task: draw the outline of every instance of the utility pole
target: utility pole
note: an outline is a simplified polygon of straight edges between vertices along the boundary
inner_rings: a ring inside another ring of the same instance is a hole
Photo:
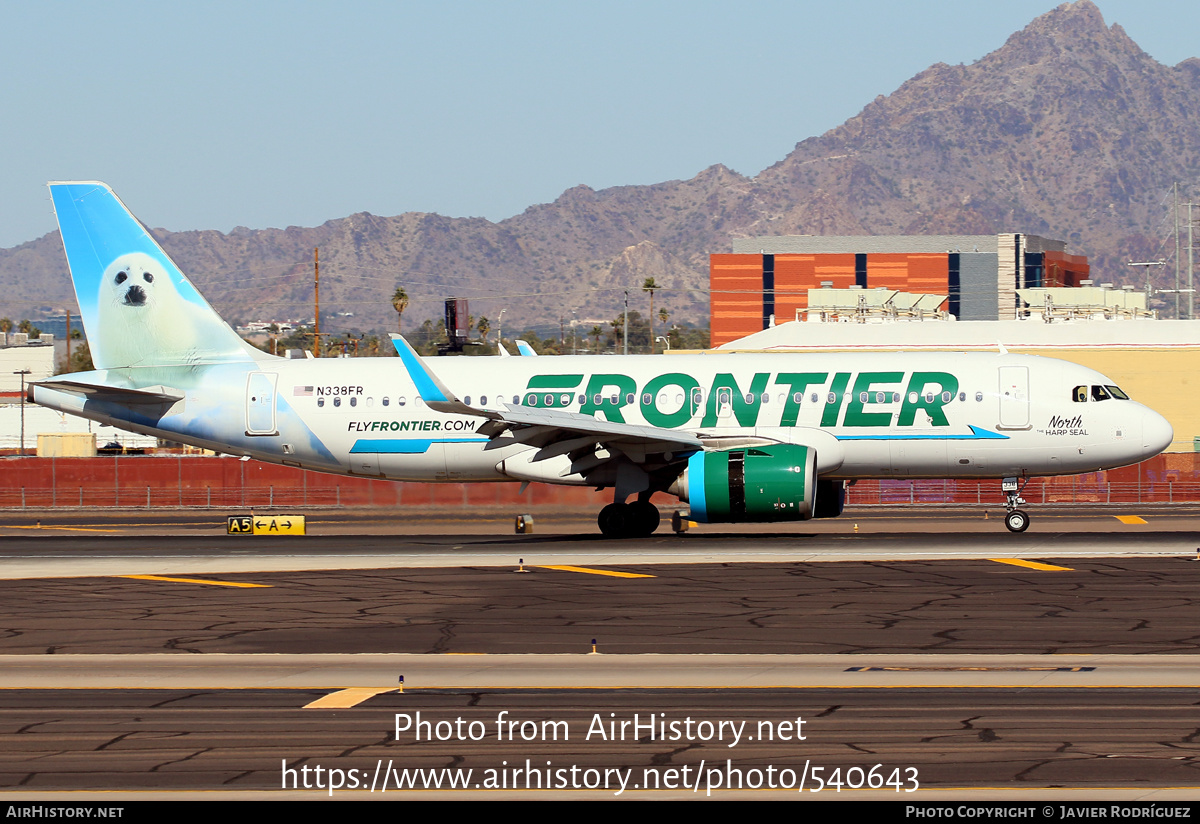
[[[1181,289],[1180,278],[1180,249],[1179,220],[1178,181],[1173,185],[1174,193],[1174,207],[1175,253],[1175,286],[1176,318],[1181,318],[1180,289]]]
[[[1188,319],[1194,319],[1194,286],[1193,282],[1194,266],[1194,240],[1193,231],[1194,223],[1193,219],[1192,208],[1195,204],[1190,201],[1187,203],[1188,211],[1188,262],[1187,285],[1189,295],[1188,302],[1188,310],[1187,315]]]
[[[628,356],[628,300],[629,294],[628,290],[624,290],[624,297],[623,331],[623,354]]]
[[[315,329],[313,351],[314,357],[320,357],[320,346],[319,342],[320,336],[319,305],[319,249],[314,247],[314,289],[315,311]]]
[[[71,351],[71,339],[70,312],[68,308],[66,311],[66,361],[65,366],[66,370],[70,371]]]
[[[21,386],[21,401],[20,424],[20,439],[19,454],[22,458],[25,454],[24,449],[25,427],[25,376],[31,374],[31,370],[23,369],[12,372],[20,376]]]

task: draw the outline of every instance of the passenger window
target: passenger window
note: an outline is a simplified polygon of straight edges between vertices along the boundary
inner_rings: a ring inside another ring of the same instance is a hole
[[[863,404],[867,403],[869,397],[867,392],[860,392],[859,401],[862,405]]]
[[[908,402],[911,404],[915,404],[918,400],[918,393],[914,392],[910,392],[909,395]]]
[[[317,405],[319,408],[324,407],[325,403],[325,399],[322,397],[318,397],[317,400]]]
[[[366,406],[368,407],[372,407],[373,405],[373,397],[368,397],[366,400]]]
[[[634,402],[635,398],[634,394],[630,393],[626,395],[626,404],[631,406]]]
[[[934,399],[934,394],[931,392],[927,392],[925,395],[925,403],[932,403]]]
[[[803,398],[802,393],[796,392],[793,396],[793,402],[796,404],[801,404]]]
[[[951,393],[945,390],[942,394],[942,403],[948,403],[951,401],[952,397]]]
[[[754,402],[754,395],[751,393],[746,393],[745,398],[746,403],[750,404]]]
[[[818,393],[815,393],[815,392],[811,394],[811,402],[815,404],[819,401],[819,397]]]
[[[398,406],[402,407],[406,405],[406,399],[403,395],[398,398]]]
[[[485,395],[480,397],[479,401],[481,406],[486,406],[488,401],[487,400],[487,396]]]
[[[464,405],[470,406],[471,404],[471,396],[464,396],[463,401]]]
[[[836,402],[837,398],[836,393],[829,393],[827,398],[827,402],[831,404]]]
[[[978,391],[977,391],[975,395],[975,398],[976,402],[982,402],[983,400],[983,393]]]
[[[352,407],[356,407],[357,405],[357,399],[356,397],[352,397],[348,400],[350,400],[350,406]]]
[[[965,402],[966,400],[966,393],[964,392],[960,392],[959,395],[959,401],[961,402]]]
[[[761,395],[763,405],[769,405],[769,394],[765,392]]]
[[[652,400],[652,396],[648,393],[643,393],[642,398],[642,405],[647,406],[651,405]]]
[[[381,404],[385,407],[389,406],[390,402],[389,398],[385,396],[381,400]]]
[[[619,396],[615,394],[610,396],[610,403],[615,406],[619,404]]]
[[[578,397],[578,402],[581,406],[585,404],[586,402],[586,395],[580,394]]]
[[[886,403],[886,393],[881,392],[877,392],[876,397],[876,403]]]
[[[335,397],[333,403],[334,407],[340,407],[341,403],[341,398],[339,397]]]

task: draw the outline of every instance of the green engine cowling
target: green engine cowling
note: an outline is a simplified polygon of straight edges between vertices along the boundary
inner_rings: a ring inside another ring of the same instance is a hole
[[[704,523],[769,522],[812,519],[817,486],[815,450],[807,446],[781,444],[696,453],[690,457],[687,467],[670,490],[690,505],[691,519]]]

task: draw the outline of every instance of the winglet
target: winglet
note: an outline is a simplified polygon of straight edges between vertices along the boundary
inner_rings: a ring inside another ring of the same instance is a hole
[[[453,414],[466,414],[489,418],[497,418],[497,414],[474,408],[462,403],[449,388],[444,385],[405,339],[400,334],[391,333],[390,337],[397,352],[415,386],[420,397],[431,408],[437,411]]]
[[[438,402],[454,402],[459,401],[450,390],[430,371],[421,358],[411,346],[401,335],[393,333],[390,338],[410,377],[413,381],[421,398],[427,403]]]

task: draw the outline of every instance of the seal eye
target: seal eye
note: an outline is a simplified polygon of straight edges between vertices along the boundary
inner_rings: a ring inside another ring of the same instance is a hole
[[[128,277],[126,272],[122,271],[116,275],[115,280],[116,284],[120,284],[126,281]]]
[[[148,272],[143,274],[144,280],[148,283],[153,282],[154,278],[152,274]]]

